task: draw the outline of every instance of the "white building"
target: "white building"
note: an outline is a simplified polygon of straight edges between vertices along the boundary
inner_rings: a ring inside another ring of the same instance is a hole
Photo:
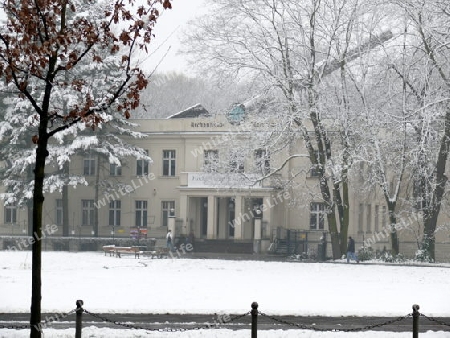
[[[147,150],[153,162],[128,159],[119,167],[97,157],[77,156],[70,162],[70,173],[86,175],[89,185],[69,189],[69,224],[63,225],[62,200],[61,193],[46,195],[44,217],[44,224],[56,224],[59,230],[51,236],[62,236],[64,226],[69,237],[91,237],[95,232],[95,212],[98,212],[98,236],[104,238],[128,238],[138,231],[147,230],[147,237],[163,238],[168,228],[170,216],[175,217],[175,237],[193,235],[198,244],[215,240],[218,246],[226,242],[232,252],[232,245],[248,245],[255,250],[266,252],[274,240],[289,237],[291,245],[296,245],[297,252],[317,250],[317,245],[327,228],[324,206],[318,193],[318,181],[307,157],[301,157],[291,161],[275,175],[262,179],[271,168],[277,168],[286,154],[271,155],[267,149],[255,149],[241,157],[241,162],[235,159],[227,160],[230,151],[241,152],[235,146],[237,140],[245,143],[249,134],[267,126],[255,124],[244,127],[228,121],[226,116],[210,117],[207,113],[191,110],[167,119],[134,120],[140,125],[139,131],[147,134],[147,138],[136,140],[135,145]],[[358,193],[357,185],[352,184],[354,191],[350,191],[350,222],[349,235],[355,238],[359,247],[369,239],[374,250],[390,249],[389,236],[380,235],[387,225],[387,212],[383,198],[374,192],[364,196]],[[28,227],[27,209],[5,206],[0,209],[1,216],[0,235],[25,235]],[[412,256],[417,247],[415,239],[406,231],[402,235],[401,252]],[[96,183],[98,178],[121,183],[121,187],[106,192],[100,189],[96,200]],[[437,242],[437,257],[447,257],[449,239],[448,234],[440,237]],[[283,186],[282,181],[288,179],[292,170],[301,168],[305,174],[296,177],[295,184]],[[228,163],[228,169],[223,171],[218,163]],[[328,244],[328,254],[332,250]]]

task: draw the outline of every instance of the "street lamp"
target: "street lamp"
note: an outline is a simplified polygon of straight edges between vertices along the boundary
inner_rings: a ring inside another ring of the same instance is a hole
[[[256,218],[261,218],[262,216],[262,212],[260,206],[261,205],[254,205],[253,209],[255,213],[254,216]]]
[[[262,227],[262,212],[259,205],[255,205],[254,208],[254,213],[255,211],[254,218],[254,253],[259,254],[260,254],[261,250]]]

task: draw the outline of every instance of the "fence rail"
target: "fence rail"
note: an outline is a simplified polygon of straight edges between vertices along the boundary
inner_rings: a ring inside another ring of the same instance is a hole
[[[387,320],[383,322],[365,325],[358,327],[342,327],[341,324],[333,326],[329,324],[327,328],[319,327],[316,325],[307,325],[294,320],[287,320],[279,316],[269,315],[258,310],[258,303],[254,301],[251,305],[251,310],[240,315],[231,316],[223,315],[217,315],[217,319],[212,323],[207,321],[196,326],[182,327],[176,327],[180,324],[178,323],[171,327],[169,322],[165,328],[154,328],[131,324],[112,319],[107,316],[91,312],[83,308],[84,302],[77,299],[76,304],[77,308],[67,313],[63,313],[45,318],[42,322],[34,325],[42,332],[49,325],[53,323],[67,318],[73,314],[76,314],[75,338],[81,338],[83,318],[86,315],[93,317],[102,322],[108,323],[123,328],[133,330],[142,330],[148,333],[155,332],[181,332],[206,329],[219,328],[231,323],[236,322],[247,316],[251,316],[251,338],[257,338],[259,318],[264,318],[264,322],[275,323],[281,326],[313,331],[326,332],[359,332],[371,330],[402,322],[412,318],[411,329],[413,334],[413,338],[419,338],[419,322],[420,316],[438,326],[446,329],[450,328],[450,323],[426,315],[419,312],[419,305],[412,305],[413,312],[400,317]],[[15,325],[8,325],[0,324],[0,329],[8,329],[23,330],[31,328],[31,324]]]

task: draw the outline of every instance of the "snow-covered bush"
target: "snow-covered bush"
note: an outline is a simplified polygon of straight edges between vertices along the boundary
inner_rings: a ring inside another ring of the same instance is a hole
[[[428,250],[420,249],[416,251],[415,255],[415,259],[416,261],[433,263],[434,261],[432,257],[430,257],[429,252]]]
[[[366,261],[371,260],[375,258],[375,253],[372,248],[373,247],[362,247],[358,252],[358,257],[359,261]]]
[[[395,256],[392,255],[392,253],[386,251],[381,254],[380,259],[381,260],[384,262],[391,263],[400,263],[405,262],[406,258],[400,253]]]

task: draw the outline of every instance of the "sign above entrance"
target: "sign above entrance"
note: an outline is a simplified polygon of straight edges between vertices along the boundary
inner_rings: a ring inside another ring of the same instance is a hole
[[[246,175],[235,173],[230,173],[226,174],[218,173],[192,172],[188,174],[188,187],[193,188],[218,188],[216,187],[233,189],[234,188],[247,188],[249,189],[262,188],[261,182],[257,181],[258,178],[257,175]]]

